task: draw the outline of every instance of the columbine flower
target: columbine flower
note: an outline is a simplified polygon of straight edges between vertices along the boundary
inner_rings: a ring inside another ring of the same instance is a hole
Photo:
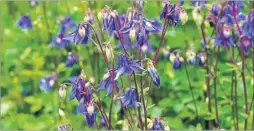
[[[90,83],[86,80],[86,76],[83,70],[82,69],[80,76],[76,78],[75,78],[71,81],[72,85],[72,88],[70,96],[70,100],[74,99],[75,97],[79,102],[83,97],[85,102],[91,101],[92,96],[92,92],[90,88],[87,88],[87,84]]]
[[[84,18],[84,22],[89,22],[87,23],[93,24],[94,20],[92,12],[90,9],[91,8],[89,8]]]
[[[72,126],[69,124],[61,124],[63,125],[59,125],[57,130],[60,131],[66,131],[73,130]]]
[[[149,33],[153,34],[158,33],[161,31],[161,23],[156,19],[149,20],[146,18],[145,18],[143,14],[136,14],[136,16],[131,19],[127,24],[123,24],[125,25],[120,29],[120,32],[126,34],[126,33],[130,35],[135,36],[137,36],[137,33],[141,32],[139,31],[143,31],[146,33],[144,34],[149,34]],[[136,34],[134,35],[134,33],[133,35],[134,29]]]
[[[79,24],[78,27],[78,29],[65,37],[63,38],[65,39],[75,43],[76,44],[87,44],[89,39],[91,39],[90,37],[88,24],[84,23],[83,24]]]
[[[71,52],[68,52],[68,54],[66,62],[66,67],[71,67],[78,62],[78,56]]]
[[[245,5],[243,1],[228,1],[228,5],[233,8],[235,8],[237,12],[240,12],[242,8],[243,9],[245,6]]]
[[[207,3],[207,0],[192,0],[191,3],[191,5],[195,7],[199,7],[204,8],[206,3]]]
[[[140,105],[138,101],[137,94],[137,90],[135,88],[131,88],[127,90],[121,97],[122,103],[122,107],[138,107]]]
[[[66,85],[62,84],[61,84],[59,88],[59,96],[62,100],[63,99],[66,97],[66,87],[67,89]]]
[[[31,29],[33,27],[32,24],[30,17],[28,15],[25,15],[21,16],[19,20],[18,20],[16,24],[19,28],[24,29]]]
[[[182,7],[178,5],[172,4],[171,4],[168,2],[166,2],[164,7],[160,16],[160,20],[161,19],[163,18],[168,20],[171,25],[175,28],[179,24],[180,16],[180,12],[183,12],[184,11]]]
[[[185,60],[183,58],[179,56],[179,52],[177,52],[175,53],[177,54],[173,54],[176,52],[174,52],[170,53],[170,61],[173,62],[173,68],[176,70],[181,68],[182,64],[182,62]]]
[[[113,34],[114,34],[115,38],[118,39],[119,37],[116,31],[116,24],[118,24],[117,21],[114,21],[117,19],[118,15],[117,11],[113,10],[115,11],[110,11],[112,10],[107,7],[104,7],[102,10],[103,17],[102,21],[103,25],[103,30],[107,31],[110,36]],[[120,26],[119,24],[118,26]]]
[[[243,36],[249,38],[247,39],[251,40],[252,44],[252,48],[254,48],[254,9],[252,9],[249,13],[248,18],[245,22],[242,27],[243,32]]]
[[[41,79],[39,87],[47,93],[52,90],[52,88],[55,83],[57,79],[57,75],[55,74],[54,74],[50,76],[46,76]]]
[[[202,53],[199,53],[197,57],[197,61],[199,66],[203,66],[205,64],[207,57],[205,52],[200,52]]]
[[[30,0],[29,2],[31,7],[35,7],[38,6],[39,3],[38,0]]]
[[[62,34],[58,34],[51,42],[50,46],[55,46],[61,49],[65,47],[70,45],[70,41],[62,38],[64,38],[64,35]]]
[[[218,34],[215,38],[213,45],[213,47],[218,46],[225,47],[225,48],[227,47],[234,46],[234,42],[232,37],[230,35],[231,31],[231,27],[227,25],[224,25],[223,29],[224,30],[219,33]]]
[[[98,90],[105,89],[107,93],[107,95],[110,95],[112,93],[113,89],[113,84],[115,83],[115,85],[118,91],[118,88],[119,90],[118,83],[115,79],[114,82],[114,83],[113,83],[109,74],[108,72],[104,77],[104,78],[101,82],[99,86]]]
[[[194,65],[195,63],[196,54],[193,52],[192,48],[189,48],[186,53],[188,63],[191,65]]]
[[[152,130],[164,130],[164,128],[162,124],[161,120],[160,120],[157,118],[155,118],[153,122]]]
[[[65,33],[67,31],[72,28],[76,28],[77,25],[75,23],[71,18],[72,17],[67,16],[61,20],[61,24],[60,33]]]
[[[78,106],[78,112],[83,114],[86,118],[87,124],[90,129],[94,124],[96,120],[96,109],[92,101],[91,101],[87,103],[86,103],[83,101],[81,101]]]
[[[230,6],[228,6],[224,8],[222,15],[222,18],[218,21],[223,24],[231,25],[231,26],[235,24],[234,18],[233,15],[234,11],[233,13],[233,8]],[[240,23],[246,20],[246,16],[241,12],[240,11],[238,12],[234,12],[236,13],[236,17],[239,22]]]
[[[245,52],[248,52],[251,47],[253,48],[254,46],[252,45],[251,44],[251,40],[246,37],[243,37],[241,38],[243,47]],[[239,48],[241,48],[241,45],[239,45]]]
[[[151,77],[153,81],[156,86],[156,87],[160,87],[160,78],[157,72],[157,69],[154,67],[153,62],[154,61],[148,60],[147,63],[147,68],[148,72]]]
[[[196,6],[192,12],[193,18],[197,26],[200,26],[202,24],[203,18],[201,14],[200,13],[200,9],[197,7]]]
[[[133,72],[139,72],[143,70],[143,69],[140,65],[139,61],[137,60],[132,60],[125,55],[126,54],[121,54],[118,56],[118,60],[117,73],[115,78],[116,79],[114,80],[119,79],[117,78],[123,74],[125,74],[129,75]]]

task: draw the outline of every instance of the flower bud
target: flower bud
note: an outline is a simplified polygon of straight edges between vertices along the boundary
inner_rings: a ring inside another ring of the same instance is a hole
[[[187,14],[183,9],[180,13],[180,19],[183,26],[188,20],[188,15]]]
[[[59,108],[59,114],[62,118],[63,116],[64,118],[65,114],[63,110]]]
[[[134,28],[132,28],[129,33],[129,36],[132,41],[134,41],[136,38],[136,32]]]
[[[201,26],[203,19],[199,11],[199,8],[196,7],[193,11],[192,13],[194,21],[196,22],[197,26]]]
[[[79,35],[82,37],[84,37],[86,35],[86,31],[84,27],[81,25],[79,25],[78,30]]]
[[[85,70],[82,70],[80,76],[81,79],[86,80],[86,75],[84,71]]]
[[[112,61],[113,63],[114,57],[113,50],[109,42],[105,47],[105,51],[108,61]]]
[[[93,105],[94,104],[88,104],[87,111],[88,114],[91,115],[94,113],[94,109],[95,109]]]
[[[61,83],[59,90],[59,96],[62,100],[63,99],[66,97],[66,87],[67,89],[66,85],[62,84]]]
[[[97,15],[98,20],[101,21],[102,19],[102,13],[100,11]]]

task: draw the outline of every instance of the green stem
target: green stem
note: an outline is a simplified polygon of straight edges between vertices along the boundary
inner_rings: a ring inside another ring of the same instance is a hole
[[[218,47],[217,50],[216,56],[217,54],[216,59],[215,68],[214,72],[215,76],[213,81],[214,83],[214,93],[215,105],[216,119],[218,127],[219,128],[220,127],[219,122],[219,115],[218,111],[217,96],[217,91],[216,87],[217,83],[217,76],[218,62],[219,57],[220,53],[220,47]]]
[[[142,121],[141,112],[140,105],[138,108],[138,112],[139,122],[141,127],[140,127],[142,131],[143,129],[143,125]],[[136,95],[137,93],[138,102],[140,102],[140,99],[138,94],[139,92],[137,84],[136,77],[135,73],[132,75],[134,76],[134,80],[135,86],[137,92]],[[142,92],[141,94],[143,94]],[[144,108],[145,108],[145,107],[144,106]]]

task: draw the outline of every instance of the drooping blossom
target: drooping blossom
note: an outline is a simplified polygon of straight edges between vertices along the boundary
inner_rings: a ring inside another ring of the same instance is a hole
[[[78,56],[75,54],[71,52],[68,52],[68,54],[66,62],[66,67],[71,67],[78,62]]]
[[[86,103],[85,101],[81,101],[78,106],[78,112],[82,114],[86,119],[87,124],[89,128],[93,127],[94,124],[96,120],[96,109],[93,102],[91,101],[90,101]]]
[[[100,83],[98,90],[100,90],[105,89],[105,90],[108,96],[109,95],[112,93],[113,89],[116,90],[112,87],[115,87],[112,85],[115,84],[115,86],[117,89],[116,88],[117,92],[119,89],[118,84],[119,83],[115,80],[112,81],[111,77],[110,76],[108,72],[107,75],[106,73],[103,79]],[[112,82],[114,81],[114,83]]]
[[[70,34],[64,37],[65,40],[68,40],[74,43],[75,44],[87,44],[89,39],[91,39],[93,38],[90,38],[90,34],[89,25],[86,23],[82,23],[84,24],[79,24],[77,29],[73,32]]]
[[[127,55],[123,54],[119,54],[118,56],[118,60],[117,73],[115,79],[115,80],[119,78],[118,77],[124,74],[129,75],[133,72],[139,72],[143,70],[143,69],[140,65],[139,61],[137,60],[131,60],[130,57],[129,59]]]
[[[207,57],[205,52],[202,52],[197,55],[197,60],[198,66],[204,66],[204,65],[206,62]]]
[[[234,46],[234,41],[231,35],[230,36],[231,32],[231,27],[228,25],[224,25],[223,30],[219,32],[215,38],[214,39],[213,47],[220,46],[225,48],[227,47]]]
[[[155,118],[153,122],[152,130],[164,130],[163,124],[162,124],[161,120],[160,120],[157,118]]]
[[[33,27],[32,22],[29,16],[27,15],[23,15],[23,17],[22,15],[16,23],[17,26],[22,29],[32,29]]]
[[[160,86],[160,78],[158,74],[157,69],[154,67],[153,62],[152,60],[148,60],[147,63],[147,69],[149,74],[153,81],[153,82],[156,86],[157,87],[159,88]]]
[[[70,41],[65,39],[64,38],[64,34],[58,34],[51,42],[50,46],[54,46],[60,48],[58,49],[62,49],[66,47],[66,46],[70,46]]]
[[[136,107],[140,106],[140,103],[138,101],[137,94],[137,90],[134,88],[130,88],[121,96],[122,106],[123,107]]]
[[[57,79],[57,75],[55,74],[54,74],[50,76],[46,76],[41,79],[40,82],[39,86],[41,90],[43,90],[47,93],[51,91],[53,86],[55,83]]]

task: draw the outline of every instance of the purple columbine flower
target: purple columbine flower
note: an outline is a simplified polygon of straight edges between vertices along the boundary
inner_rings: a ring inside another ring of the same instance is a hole
[[[207,58],[206,55],[206,53],[204,52],[202,52],[197,55],[197,60],[198,66],[204,66],[205,63]]]
[[[82,23],[84,24],[79,24],[77,29],[75,31],[68,35],[63,38],[66,40],[68,40],[74,43],[75,44],[87,44],[89,39],[91,39],[90,36],[89,25],[86,23]]]
[[[51,42],[50,46],[55,46],[59,48],[60,49],[66,48],[65,47],[70,45],[70,41],[62,38],[64,38],[64,35],[62,34],[58,34]]]
[[[225,7],[222,13],[222,17],[219,21],[219,23],[224,24],[231,25],[231,26],[235,24],[234,18],[233,15],[233,8],[230,6],[226,6],[228,7]],[[246,20],[246,17],[244,13],[243,15],[243,13],[239,11],[240,12],[236,12],[236,17],[239,22],[242,22]]]
[[[94,20],[92,12],[90,9],[91,8],[89,8],[84,18],[84,22],[89,22],[87,23],[93,24],[94,22]]]
[[[126,33],[130,34],[130,31],[133,30],[134,30],[136,37],[139,32],[144,31],[146,35],[147,34],[153,34],[161,32],[161,22],[160,24],[159,20],[155,19],[149,20],[146,18],[145,18],[143,14],[139,14],[135,13],[138,14],[130,20],[127,24],[123,24],[125,25],[120,29],[120,32],[126,34]]]
[[[252,48],[254,48],[254,9],[253,9],[249,12],[248,19],[243,23],[242,27],[243,35],[243,37],[247,37],[251,42],[252,44]]]
[[[124,74],[130,75],[133,72],[139,72],[143,70],[144,69],[140,66],[140,62],[137,60],[132,60],[129,58],[128,57],[128,56],[124,54],[120,54],[119,56],[118,54],[118,60],[117,73],[115,79],[115,80],[119,78],[118,77]]]
[[[149,74],[153,81],[153,82],[156,86],[156,87],[160,88],[160,78],[158,74],[157,69],[154,67],[153,62],[152,60],[148,60],[147,63],[147,69]]]
[[[38,0],[30,0],[29,2],[31,7],[37,7],[39,3]]]
[[[54,74],[50,76],[46,76],[41,79],[40,82],[39,86],[41,90],[43,90],[47,93],[51,91],[53,86],[55,83],[57,79],[57,75],[55,74]]]
[[[66,67],[71,67],[78,62],[78,56],[75,54],[71,52],[68,52],[68,54],[66,62]]]
[[[213,47],[217,46],[226,47],[234,46],[234,42],[232,37],[230,35],[231,31],[231,27],[227,25],[224,25],[223,29],[224,30],[217,34],[217,35],[214,40]]]
[[[16,24],[19,28],[24,29],[32,29],[33,25],[32,27],[32,22],[29,16],[28,15],[24,15],[22,16],[21,16],[19,20],[18,20]]]
[[[87,102],[91,101],[92,97],[92,92],[90,88],[87,88],[87,84],[88,84],[90,83],[86,80],[86,76],[83,70],[82,70],[80,75],[79,77],[75,77],[70,80],[72,84],[72,88],[70,96],[70,100],[73,100],[75,97],[79,102],[83,97],[84,99],[84,101]]]
[[[142,0],[137,0],[136,2],[135,0],[136,8],[140,11],[138,12],[143,12],[144,6],[144,1]]]
[[[114,79],[114,83],[113,83],[109,74],[108,72],[104,77],[104,78],[100,83],[98,90],[105,89],[107,93],[107,95],[110,95],[112,93],[113,89],[113,84],[115,83],[116,88],[117,86],[117,91],[119,89],[118,84],[119,83],[115,80]]]
[[[70,18],[72,17],[67,16],[61,20],[61,24],[60,33],[64,33],[68,31],[68,30],[72,28],[76,28],[77,26],[75,22]]]
[[[160,120],[157,118],[155,118],[153,122],[152,130],[164,130],[164,128],[162,124],[161,120]]]
[[[175,28],[176,28],[180,21],[180,13],[183,12],[183,8],[180,6],[175,4],[171,4],[168,2],[166,2],[164,7],[161,13],[160,18],[161,19],[163,18],[168,20],[169,23]]]
[[[107,31],[107,32],[110,36],[113,35],[114,35],[117,40],[119,37],[116,31],[116,24],[121,24],[121,22],[117,23],[119,22],[115,20],[119,20],[120,22],[120,19],[118,17],[118,12],[114,10],[115,11],[110,11],[112,10],[107,7],[104,7],[104,9],[102,9],[103,18],[102,21],[103,27],[103,31]],[[120,26],[122,25],[117,25]]]
[[[191,50],[193,49],[189,49],[186,53],[188,64],[193,65],[195,65],[196,54]]]
[[[137,94],[137,90],[135,88],[131,88],[127,90],[121,97],[122,103],[122,107],[137,107],[141,104],[138,102]]]
[[[246,37],[242,37],[241,39],[242,41],[242,45],[244,49],[245,52],[248,52],[250,48],[254,48],[254,44],[253,46],[254,42],[253,44],[251,44],[251,40],[250,39]],[[241,48],[241,45],[239,45],[239,48]]]
[[[228,1],[228,5],[232,8],[235,8],[237,12],[240,12],[245,6],[244,2],[239,0],[237,1]]]
[[[81,113],[85,116],[88,127],[91,128],[94,124],[96,120],[96,109],[92,101],[85,103],[87,102],[81,101],[78,106],[78,112]]]
[[[171,53],[170,54],[170,60],[173,64],[174,71],[175,70],[177,70],[181,68],[182,64],[182,62],[185,60],[183,58],[179,56],[180,51],[178,50],[176,50]]]
[[[203,8],[207,5],[205,5],[207,2],[207,0],[192,0],[191,3],[191,5],[195,7],[199,7]]]

